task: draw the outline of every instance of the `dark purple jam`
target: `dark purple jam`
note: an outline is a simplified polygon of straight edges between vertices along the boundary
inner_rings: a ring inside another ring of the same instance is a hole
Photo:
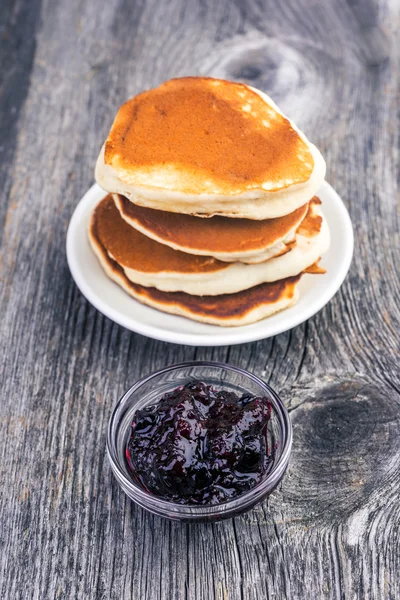
[[[267,429],[271,416],[271,404],[268,399],[245,394],[240,397],[229,391],[218,391],[200,382],[193,382],[164,395],[157,403],[136,412],[126,450],[127,461],[133,475],[145,490],[163,499],[183,504],[216,504],[230,500],[253,488],[262,481],[272,465],[273,455],[267,444]]]

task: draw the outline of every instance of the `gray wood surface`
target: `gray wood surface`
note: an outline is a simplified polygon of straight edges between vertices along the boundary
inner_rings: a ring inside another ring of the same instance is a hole
[[[1,306],[0,501],[0,599],[103,599],[168,600],[359,599],[396,600],[400,598],[400,377],[399,364],[400,294],[399,268],[400,104],[400,2],[396,0],[202,0],[106,0],[2,0],[0,4],[0,139]],[[95,159],[119,104],[133,94],[169,78],[186,74],[204,74],[247,81],[268,92],[323,151],[328,165],[327,177],[346,202],[355,226],[356,246],[351,273],[334,301],[307,323],[272,339],[230,348],[189,348],[157,342],[126,331],[98,313],[80,294],[69,275],[65,253],[65,234],[74,206],[92,182]],[[294,425],[294,453],[286,479],[269,500],[243,517],[217,525],[181,525],[150,516],[131,503],[114,482],[105,454],[105,429],[112,405],[123,391],[140,376],[171,363],[196,358],[223,360],[251,370],[280,390],[291,411]]]

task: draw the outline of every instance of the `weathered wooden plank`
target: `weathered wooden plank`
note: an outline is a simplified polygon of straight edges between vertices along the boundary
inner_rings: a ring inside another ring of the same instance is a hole
[[[250,600],[263,598],[394,599],[400,597],[399,503],[400,463],[399,421],[400,373],[398,364],[400,315],[399,294],[400,73],[399,6],[396,1],[291,1],[202,2],[178,0],[167,2],[83,1],[9,0],[0,6],[0,63],[1,283],[0,523],[0,598],[125,598],[157,600]],[[78,292],[68,272],[63,244],[68,222],[76,202],[92,182],[95,158],[118,105],[131,95],[168,78],[185,74],[204,74],[244,80],[269,92],[323,150],[328,163],[328,178],[345,200],[355,225],[356,249],[352,269],[339,295],[309,322],[272,339],[230,348],[192,348],[161,343],[127,332],[99,314]],[[280,390],[291,411],[294,425],[294,451],[291,465],[283,484],[268,501],[240,519],[216,525],[179,525],[150,516],[128,501],[112,478],[104,450],[106,424],[114,401],[138,377],[168,364],[193,358],[226,361],[252,370]]]

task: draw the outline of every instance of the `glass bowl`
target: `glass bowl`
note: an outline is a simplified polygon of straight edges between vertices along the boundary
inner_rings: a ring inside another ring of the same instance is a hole
[[[292,442],[292,428],[288,412],[277,394],[264,382],[252,374],[242,369],[222,363],[198,361],[173,365],[142,378],[127,391],[118,402],[110,418],[107,437],[107,452],[113,472],[120,485],[129,498],[151,513],[174,520],[189,521],[214,521],[233,517],[249,510],[271,493],[281,480],[288,465]],[[195,380],[201,381],[218,389],[228,390],[240,395],[246,392],[256,396],[267,397],[272,405],[272,413],[268,428],[268,446],[273,454],[273,463],[264,480],[252,489],[229,501],[214,505],[183,505],[164,500],[146,491],[132,478],[125,457],[125,451],[135,411],[156,402],[166,393]]]

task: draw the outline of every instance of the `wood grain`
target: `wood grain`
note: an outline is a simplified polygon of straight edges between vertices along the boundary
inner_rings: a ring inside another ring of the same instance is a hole
[[[399,355],[400,307],[399,252],[400,120],[400,4],[395,0],[286,0],[157,1],[96,0],[3,0],[0,9],[0,131],[1,306],[0,501],[0,597],[6,599],[107,599],[161,600],[358,599],[397,600],[400,596],[400,382]],[[350,274],[334,301],[306,323],[276,338],[230,348],[195,348],[164,344],[130,333],[103,317],[83,299],[68,273],[64,247],[66,229],[75,204],[93,181],[94,161],[119,104],[132,95],[175,75],[206,74],[246,81],[269,93],[321,149],[327,159],[328,179],[345,199],[355,226],[356,250]],[[227,361],[253,371],[279,390],[290,408],[294,426],[294,453],[286,479],[269,500],[245,516],[218,525],[189,525],[166,522],[145,513],[127,500],[113,479],[105,455],[105,431],[111,408],[124,389],[140,376],[171,363],[195,358]]]

